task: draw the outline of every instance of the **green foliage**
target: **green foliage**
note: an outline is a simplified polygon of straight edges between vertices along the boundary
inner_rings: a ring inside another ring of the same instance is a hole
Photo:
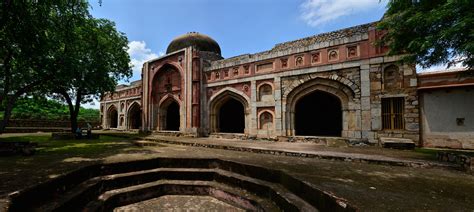
[[[404,59],[409,62],[418,64],[424,67],[429,67],[435,65],[445,64],[452,65],[461,62],[465,67],[474,68],[474,0],[390,0],[388,4],[388,9],[383,19],[378,26],[382,29],[386,29],[387,33],[383,41],[389,46],[391,55],[408,53]]]
[[[127,50],[128,41],[125,35],[117,31],[113,22],[103,19],[94,19],[89,12],[89,5],[87,0],[8,0],[0,2],[0,65],[0,101],[4,106],[4,114],[0,123],[0,134],[4,130],[16,102],[20,97],[34,93],[47,94],[54,93],[53,98],[62,100],[68,104],[72,129],[75,128],[81,103],[88,102],[98,98],[100,94],[114,90],[117,80],[131,76],[130,60]],[[35,111],[42,116],[50,116],[44,111]]]
[[[69,110],[67,106],[55,100],[48,99],[43,97],[33,97],[31,98],[22,98],[17,101],[17,106],[13,109],[12,114],[12,119],[22,119],[45,120],[69,120]],[[79,111],[78,120],[81,121],[99,121],[100,117],[100,113],[98,109],[89,109],[81,107]],[[4,107],[0,107],[0,111],[3,110]],[[0,118],[2,118],[3,113],[1,113]]]

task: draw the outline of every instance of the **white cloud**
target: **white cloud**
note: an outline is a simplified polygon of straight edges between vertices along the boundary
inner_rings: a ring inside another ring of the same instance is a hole
[[[377,0],[305,0],[301,5],[302,12],[301,17],[308,25],[313,26],[318,26],[329,22],[337,19],[341,17],[369,11],[377,7],[385,6],[385,2]]]
[[[130,41],[128,45],[129,49],[127,51],[130,56],[131,60],[131,64],[133,65],[133,72],[134,78],[135,78],[139,79],[140,77],[142,67],[144,62],[158,57],[164,54],[165,53],[161,52],[158,54],[153,53],[150,49],[146,47],[146,45],[145,41]]]

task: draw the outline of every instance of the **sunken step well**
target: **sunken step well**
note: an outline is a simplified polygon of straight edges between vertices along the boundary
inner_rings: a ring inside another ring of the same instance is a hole
[[[187,158],[158,158],[146,160],[94,165],[85,167],[32,187],[10,194],[8,211],[31,211],[35,210],[48,211],[110,211],[118,207],[151,199],[165,195],[183,195],[210,196],[243,210],[256,211],[319,211],[357,211],[356,207],[346,201],[331,194],[320,190],[311,185],[281,171],[256,166],[217,159]]]

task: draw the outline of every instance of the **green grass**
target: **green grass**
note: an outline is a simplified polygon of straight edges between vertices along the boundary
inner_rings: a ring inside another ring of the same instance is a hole
[[[131,139],[125,138],[119,138],[105,135],[101,135],[100,139],[90,140],[85,139],[79,140],[52,140],[50,134],[41,134],[39,135],[34,135],[11,137],[0,137],[0,142],[30,141],[38,143],[37,151],[33,156],[27,156],[17,155],[0,157],[0,181],[3,181],[0,185],[0,196],[13,190],[21,188],[27,185],[32,185],[56,175],[74,170],[80,167],[104,161],[107,157],[126,152],[135,150],[139,148],[135,146],[131,143]]]
[[[432,158],[436,158],[436,154],[439,152],[445,152],[462,155],[465,155],[470,157],[474,157],[474,151],[460,150],[442,149],[438,149],[420,148],[415,148],[415,152],[420,153],[427,155]]]
[[[37,153],[42,155],[57,154],[62,154],[94,157],[96,153],[99,155],[123,148],[125,146],[130,146],[129,139],[125,138],[119,138],[105,135],[101,135],[99,139],[89,140],[85,139],[77,140],[52,140],[50,136],[42,135],[40,136],[24,136],[12,137],[0,138],[0,142],[22,142],[27,141],[34,142],[38,144]]]

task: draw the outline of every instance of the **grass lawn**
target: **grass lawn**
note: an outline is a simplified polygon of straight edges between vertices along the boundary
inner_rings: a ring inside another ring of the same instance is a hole
[[[0,174],[2,183],[0,185],[0,196],[5,194],[11,192],[13,187],[23,184],[31,185],[36,183],[83,166],[101,162],[105,157],[136,148],[131,142],[131,139],[114,137],[101,134],[100,139],[92,140],[52,140],[50,134],[41,134],[39,135],[32,135],[12,137],[0,137],[0,142],[29,141],[38,143],[38,147],[36,153],[32,156],[24,156],[20,155],[0,157]],[[24,176],[25,173],[30,176]]]

